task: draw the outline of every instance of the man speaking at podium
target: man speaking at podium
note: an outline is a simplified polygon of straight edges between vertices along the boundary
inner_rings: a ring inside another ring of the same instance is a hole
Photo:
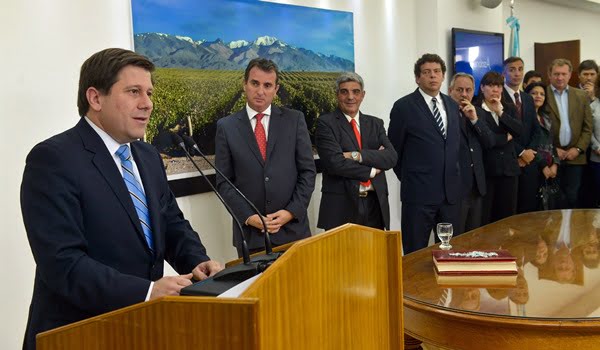
[[[210,260],[201,241],[181,212],[169,187],[161,158],[155,148],[138,140],[143,137],[153,106],[151,99],[153,64],[145,57],[124,49],[106,49],[91,56],[81,67],[77,106],[82,117],[76,126],[37,145],[28,155],[21,188],[22,214],[30,245],[37,265],[33,295],[24,343],[24,349],[35,349],[35,334],[44,331],[147,300],[169,295],[178,295],[180,289],[191,284],[192,276],[200,281],[223,269],[220,264]],[[165,258],[181,275],[162,278]]]

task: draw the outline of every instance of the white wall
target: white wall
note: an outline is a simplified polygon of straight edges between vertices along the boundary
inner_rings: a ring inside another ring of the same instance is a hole
[[[598,42],[598,35],[600,31],[600,13],[560,6],[537,0],[516,0],[515,15],[520,19],[521,29],[520,35],[522,43],[521,50],[521,57],[525,60],[525,70],[534,69],[534,42],[541,43],[575,40],[579,39],[581,43],[581,60],[594,59],[600,63],[600,46]],[[505,0],[504,13],[504,19],[510,15],[510,8]],[[508,28],[505,24],[505,41],[510,38]],[[573,62],[575,68],[580,62]]]
[[[32,288],[35,265],[26,238],[19,207],[19,188],[26,154],[34,144],[77,123],[76,94],[79,68],[82,62],[93,53],[107,47],[132,47],[129,1],[120,0],[54,0],[23,0],[19,1],[3,1],[0,17],[0,44],[3,49],[0,61],[3,72],[0,82],[0,144],[5,161],[0,190],[2,197],[0,210],[3,227],[0,244],[3,249],[0,263],[3,279],[0,301],[0,347],[8,349],[19,348],[22,340]],[[356,70],[365,80],[367,93],[362,110],[388,121],[390,108],[394,101],[414,89],[413,63],[423,52],[436,52],[448,60],[451,26],[490,31],[508,31],[504,23],[507,13],[506,7],[490,10],[480,8],[476,0],[283,0],[274,2],[354,12]],[[531,0],[518,0],[518,13],[522,24],[522,53],[527,63],[533,61],[533,42],[557,41],[582,38],[582,58],[600,58],[600,47],[592,42],[599,31],[600,16]],[[235,252],[231,245],[230,221],[225,210],[217,204],[213,195],[203,194],[179,199],[179,203],[186,216],[199,232],[213,258],[224,261],[234,257]],[[400,229],[399,184],[393,173],[388,172],[393,229]],[[320,176],[309,210],[313,229],[316,222],[320,192]],[[560,20],[567,24],[564,28],[550,25]]]

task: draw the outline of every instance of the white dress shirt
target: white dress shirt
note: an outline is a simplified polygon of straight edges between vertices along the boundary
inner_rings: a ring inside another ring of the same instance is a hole
[[[367,187],[360,185],[359,188],[359,192],[369,191],[370,190],[374,190],[373,185],[371,184]],[[360,124],[358,116],[360,115],[360,112],[357,112],[356,117],[354,118],[356,122],[358,130],[359,130],[359,134],[361,134],[360,128]],[[375,177],[376,173],[376,168],[372,168],[370,173],[370,177],[371,179]],[[344,114],[349,124],[353,118],[348,115]],[[362,163],[362,155],[359,160],[360,163]]]
[[[437,101],[436,104],[438,109],[445,129],[447,134],[448,126],[447,115],[443,101],[440,93],[438,92],[437,96],[435,96]],[[419,87],[419,91],[423,97],[432,114],[434,114],[433,111],[433,103],[432,101],[433,97],[427,94],[420,88]]]
[[[261,113],[264,115],[261,121],[261,123],[263,126],[265,131],[265,135],[268,142],[268,136],[269,126],[271,111],[271,105],[269,105],[266,110]],[[252,128],[253,132],[255,130],[256,124],[256,120],[255,116],[260,113],[251,108],[247,103],[246,105],[246,109]]]

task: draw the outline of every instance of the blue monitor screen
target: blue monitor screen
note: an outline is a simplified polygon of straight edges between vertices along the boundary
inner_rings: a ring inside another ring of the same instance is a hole
[[[452,33],[454,68],[454,73],[461,72],[471,74],[475,77],[475,94],[478,95],[480,82],[484,74],[491,70],[502,72],[504,56],[504,34],[500,33],[492,33],[453,28]]]

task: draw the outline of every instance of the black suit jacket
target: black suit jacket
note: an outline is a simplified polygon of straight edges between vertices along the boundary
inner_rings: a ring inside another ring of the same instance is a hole
[[[131,143],[132,154],[138,167],[147,198],[155,247],[154,254],[148,248],[133,204],[120,172],[102,140],[83,117],[76,126],[35,146],[28,156],[21,188],[21,207],[26,230],[36,264],[34,291],[30,308],[24,348],[33,350],[37,333],[113,310],[144,301],[151,282],[162,277],[164,258],[181,274],[189,273],[198,264],[209,259],[199,237],[184,218],[168,185],[162,160],[154,147],[139,141]]]
[[[360,182],[369,180],[372,167],[383,171],[371,180],[379,202],[385,226],[389,230],[390,220],[387,183],[384,171],[390,169],[396,164],[397,154],[387,137],[382,119],[360,113],[359,120],[362,149],[361,151],[352,128],[344,115],[340,110],[336,111],[319,117],[315,133],[315,142],[323,170],[322,195],[319,213],[318,227],[328,229],[350,222],[355,222],[358,212],[358,195]],[[362,158],[362,163],[344,157],[342,152],[356,151],[360,150]],[[379,151],[380,146],[385,148]]]
[[[485,168],[484,169],[483,153],[484,149],[488,149],[494,146],[495,139],[493,134],[486,122],[482,119],[484,116],[484,112],[480,107],[475,107],[478,115],[478,119],[474,124],[460,112],[461,139],[460,150],[460,159],[462,186],[463,190],[462,193],[463,197],[468,196],[475,188],[481,197],[486,194]]]
[[[390,124],[388,132],[389,138],[399,156],[394,171],[401,182],[401,201],[408,203],[431,205],[441,204],[446,200],[451,204],[457,203],[460,198],[459,157],[459,111],[458,106],[448,95],[440,94],[446,110],[448,119],[447,138],[445,139],[435,122],[434,117],[418,89],[396,101],[390,113]]]
[[[520,97],[522,105],[521,112],[521,116],[516,115],[516,106],[513,101],[507,90],[503,89],[502,101],[506,104],[511,104],[515,109],[515,116],[520,119],[522,126],[522,131],[519,137],[514,137],[514,145],[517,156],[518,156],[526,149],[532,148],[532,141],[538,137],[537,134],[541,132],[533,99],[529,94],[520,91]]]
[[[482,119],[486,122],[491,131],[493,132],[495,141],[493,147],[484,151],[484,159],[486,176],[518,176],[521,171],[517,160],[518,156],[515,149],[514,143],[514,139],[520,136],[522,132],[522,124],[520,120],[515,117],[516,111],[513,105],[503,103],[504,109],[503,113],[499,118],[499,124],[496,123],[491,113],[482,109],[484,115]],[[474,102],[480,107],[483,102],[479,100]],[[507,139],[509,133],[512,135],[513,139],[509,141]]]
[[[264,215],[285,209],[292,213],[294,218],[280,229],[276,234],[271,235],[271,240],[276,246],[311,236],[307,214],[307,210],[314,188],[316,173],[311,143],[304,116],[300,111],[272,106],[269,123],[266,162],[262,159],[246,109],[221,119],[217,123],[216,146],[216,165]],[[250,206],[241,198],[221,176],[217,175],[217,189],[232,208],[235,214],[242,224],[254,213]],[[264,247],[264,236],[257,228],[245,226],[249,249],[256,249]],[[233,224],[233,244],[237,247],[241,247],[241,237],[238,226]]]

